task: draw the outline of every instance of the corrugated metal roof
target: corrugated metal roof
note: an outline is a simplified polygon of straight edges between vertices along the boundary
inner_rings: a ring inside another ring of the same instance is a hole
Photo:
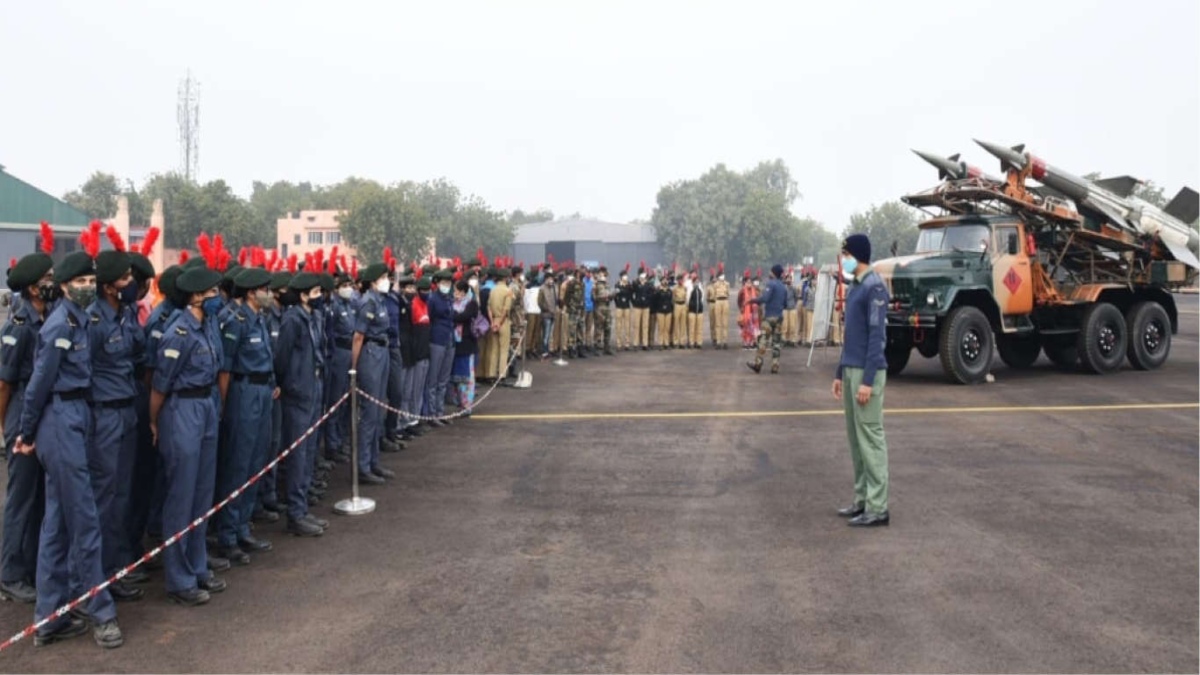
[[[649,225],[615,223],[586,219],[568,219],[523,225],[518,228],[513,244],[542,244],[553,241],[597,241],[607,243],[648,243],[658,241],[653,227]]]
[[[76,209],[65,202],[9,174],[0,169],[0,222],[14,223],[37,224],[44,220],[56,226],[86,226],[89,220],[86,214]]]

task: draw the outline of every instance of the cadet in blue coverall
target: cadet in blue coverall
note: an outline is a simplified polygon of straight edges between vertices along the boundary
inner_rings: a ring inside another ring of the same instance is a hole
[[[24,256],[8,274],[8,285],[16,296],[14,310],[0,332],[0,414],[7,457],[7,486],[4,503],[3,542],[0,551],[0,595],[9,600],[34,603],[37,596],[35,587],[39,539],[44,510],[44,472],[36,457],[13,452],[26,387],[34,368],[34,353],[39,332],[60,290],[54,281],[51,257],[43,252]]]
[[[273,273],[269,287],[273,297],[272,302],[264,314],[271,340],[272,354],[277,353],[277,346],[284,308],[279,297],[286,291],[292,275],[285,271]],[[259,492],[259,506],[262,511],[279,514],[286,512],[286,508],[278,501],[278,476],[281,468],[277,466],[261,478]],[[282,400],[277,396],[272,402],[270,453],[272,459],[282,451]]]
[[[353,303],[353,280],[343,272],[337,276],[335,293],[331,300],[326,331],[327,342],[330,346],[329,371],[327,375],[328,388],[325,398],[325,408],[329,408],[346,393],[349,387],[349,375],[356,310]],[[349,434],[350,406],[343,404],[325,424],[325,458],[341,462],[349,462],[349,453],[343,449],[348,448]]]
[[[125,251],[111,250],[99,253],[96,260],[97,297],[88,310],[93,376],[91,403],[93,434],[88,449],[88,464],[102,532],[102,565],[105,576],[111,576],[132,562],[126,529],[137,450],[137,413],[135,405],[138,391],[134,373],[135,365],[143,360],[145,335],[137,320],[136,307],[138,287],[133,280],[130,256]],[[142,590],[119,580],[110,585],[109,590],[115,600],[138,600],[145,594]]]
[[[87,449],[93,427],[88,401],[92,381],[91,347],[88,334],[89,317],[85,309],[96,297],[94,259],[84,250],[68,255],[56,269],[55,279],[66,297],[47,318],[38,336],[33,370],[25,392],[14,452],[27,455],[35,452],[45,471],[46,503],[38,555],[35,621],[50,618],[56,610],[75,598],[70,597],[73,583],[89,590],[103,582],[100,524],[88,469]],[[105,589],[93,596],[83,609],[94,624],[93,637],[100,646],[110,649],[124,644],[111,594]],[[35,635],[35,645],[45,645],[87,632],[87,624],[70,616],[55,618]]]
[[[164,332],[159,345],[150,403],[151,431],[159,447],[164,469],[165,491],[163,514],[163,531],[172,534],[183,530],[212,506],[215,482],[218,427],[218,399],[213,394],[223,355],[216,319],[223,301],[216,291],[222,275],[205,267],[197,266],[182,273],[175,283],[177,293],[174,302],[182,308]],[[204,527],[198,527],[184,535],[163,553],[168,599],[179,604],[194,606],[209,602],[209,594],[224,591],[226,584],[208,569]]]
[[[377,263],[367,267],[360,276],[361,281],[370,285],[358,310],[352,353],[352,368],[356,369],[358,386],[377,401],[386,401],[390,359],[387,346],[388,312],[381,296],[391,290],[385,264]],[[379,450],[383,432],[384,410],[374,403],[365,400],[360,408],[358,463],[360,483],[377,484],[395,476],[394,472],[379,465]]]
[[[282,445],[288,448],[314,425],[323,413],[322,387],[324,371],[324,359],[315,318],[310,303],[320,292],[318,276],[301,271],[290,280],[288,290],[282,298],[286,307],[281,326],[274,361],[276,381],[281,390],[282,412]],[[285,461],[287,522],[287,531],[298,536],[320,536],[329,523],[309,513],[308,491],[311,481],[311,471],[316,454],[317,438],[314,433],[293,449]]]
[[[218,466],[216,495],[222,498],[240,487],[270,460],[272,400],[276,397],[270,332],[263,311],[270,302],[270,273],[261,268],[249,267],[241,270],[234,278],[233,300],[220,317],[223,362],[219,369],[218,384],[223,393],[224,462]],[[217,554],[235,564],[248,564],[250,553],[270,551],[272,546],[268,541],[255,538],[251,533],[250,522],[258,497],[259,483],[254,483],[217,514]]]
[[[132,562],[142,557],[145,552],[143,541],[155,491],[155,478],[159,469],[158,455],[149,430],[149,379],[146,375],[146,363],[149,357],[145,342],[145,330],[139,325],[138,330],[144,343],[139,359],[134,366],[134,375],[137,391],[137,399],[135,406],[137,417],[137,448],[129,490],[129,501],[125,516],[124,530],[126,539],[121,545],[119,554],[122,560]],[[147,295],[150,289],[150,282],[155,276],[154,267],[146,256],[138,252],[130,252],[131,268],[139,302]],[[150,579],[143,567],[129,572],[122,581],[126,583],[144,583]],[[135,304],[133,314],[137,317],[137,308]]]

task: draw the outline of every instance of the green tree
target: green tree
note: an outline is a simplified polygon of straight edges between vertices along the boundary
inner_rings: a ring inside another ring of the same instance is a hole
[[[132,180],[126,179],[124,188],[122,192],[127,199],[129,211],[129,221],[132,226],[144,226],[149,224],[152,204],[148,204],[139,192]]]
[[[553,221],[555,218],[554,213],[548,209],[539,209],[534,211],[526,212],[518,208],[507,215],[507,222],[515,227],[526,224],[539,223]]]
[[[890,201],[877,206],[872,205],[867,210],[851,215],[849,225],[842,233],[843,238],[853,233],[867,234],[872,244],[873,258],[889,257],[893,243],[895,243],[897,255],[905,255],[914,252],[919,231],[916,226],[918,222],[918,212],[900,202]]]
[[[164,236],[164,246],[168,248],[196,250],[196,237],[203,231],[204,225],[201,218],[201,197],[199,188],[195,184],[179,174],[173,172],[152,175],[139,193],[145,201],[151,203],[157,198],[163,201],[164,220],[166,225]]]
[[[401,183],[388,188],[376,185],[364,185],[353,191],[349,208],[346,214],[339,217],[342,232],[348,242],[357,249],[361,258],[367,261],[381,261],[384,246],[391,246],[397,259],[408,260],[419,258],[427,250],[429,238],[433,232],[430,218],[421,204],[417,187],[410,183]]]
[[[63,200],[87,214],[91,219],[107,219],[115,215],[117,208],[117,199],[123,192],[120,182],[115,175],[98,171],[92,174],[79,188],[64,195]]]

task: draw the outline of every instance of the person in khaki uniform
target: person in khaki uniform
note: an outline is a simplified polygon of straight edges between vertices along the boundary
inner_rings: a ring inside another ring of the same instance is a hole
[[[620,273],[618,282],[613,296],[615,308],[616,333],[615,338],[617,349],[621,351],[626,351],[630,349],[633,342],[631,336],[633,288],[628,279],[628,264],[626,269]]]
[[[711,318],[714,348],[719,349],[727,349],[729,301],[730,288],[725,276],[723,262],[718,268],[718,273],[716,279],[713,283],[709,299],[712,310]]]
[[[503,377],[508,355],[508,347],[511,341],[512,331],[511,316],[513,301],[512,293],[508,285],[508,280],[511,276],[511,271],[506,268],[497,270],[498,278],[489,295],[487,309],[490,328],[487,341],[489,345],[488,357],[490,361],[485,375],[490,379]]]
[[[675,279],[675,285],[671,288],[672,303],[672,326],[671,347],[677,349],[686,348],[688,339],[688,313],[687,309],[688,291],[686,284],[686,277],[680,273]]]

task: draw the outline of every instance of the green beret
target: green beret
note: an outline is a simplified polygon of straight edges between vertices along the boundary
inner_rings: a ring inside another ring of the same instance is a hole
[[[464,264],[468,267],[473,267],[481,265],[481,261],[477,258],[473,258]]]
[[[10,289],[16,292],[23,290],[27,286],[35,285],[53,266],[53,261],[51,257],[43,253],[33,253],[23,257],[9,272],[7,282]]]
[[[202,256],[197,255],[188,259],[183,265],[184,270],[188,270],[200,267],[205,267],[208,265]]]
[[[326,272],[318,275],[319,279],[319,285],[323,291],[333,291],[336,287],[336,285],[333,276]]]
[[[153,265],[147,257],[140,253],[134,252],[129,254],[131,259],[131,266],[136,280],[139,285],[146,280],[154,277],[156,273]]]
[[[234,277],[234,283],[237,288],[246,289],[255,289],[270,285],[271,281],[271,274],[264,269],[255,267],[244,268]]]
[[[310,290],[320,285],[320,279],[318,275],[307,272],[300,272],[294,276],[288,284],[288,288],[302,292]]]
[[[511,270],[507,268],[502,268],[497,271],[499,278],[503,279],[507,279],[511,278],[512,274]]]
[[[131,268],[131,259],[127,253],[115,250],[106,250],[100,252],[95,260],[96,275],[98,284],[110,284],[119,281]]]
[[[411,285],[416,283],[415,277],[410,273],[405,273],[397,279],[397,286]]]
[[[68,255],[56,266],[54,279],[56,283],[65,283],[82,276],[95,274],[95,261],[85,251],[77,251]]]
[[[242,266],[235,263],[227,268],[222,277],[222,281],[230,282],[234,282],[238,273],[244,269]]]
[[[604,266],[602,266],[597,269],[598,273],[603,273],[607,274],[608,272],[607,268]]]
[[[449,269],[441,269],[434,273],[433,278],[436,281],[449,280],[453,280],[453,272]]]
[[[387,266],[382,263],[373,263],[360,272],[359,279],[367,283],[374,283],[381,277],[387,274],[388,270]]]
[[[198,267],[184,271],[177,279],[175,285],[178,292],[188,294],[203,293],[217,286],[223,280],[220,272],[203,267]]]
[[[354,280],[345,272],[341,272],[334,277],[335,286],[341,286],[347,284],[352,284]]]
[[[423,273],[427,274],[431,274],[437,271],[440,268],[434,264],[426,264],[421,267]]]
[[[161,292],[169,298],[177,294],[176,282],[179,276],[184,272],[184,268],[178,265],[172,265],[162,272],[158,280],[158,287]]]
[[[273,291],[282,290],[287,288],[293,276],[288,271],[280,271],[273,274],[271,277],[269,288]]]
[[[429,276],[424,276],[417,281],[417,286],[418,290],[425,291],[429,290],[432,284]]]
[[[520,276],[524,271],[522,267],[518,266],[514,266],[509,270],[513,276]]]

